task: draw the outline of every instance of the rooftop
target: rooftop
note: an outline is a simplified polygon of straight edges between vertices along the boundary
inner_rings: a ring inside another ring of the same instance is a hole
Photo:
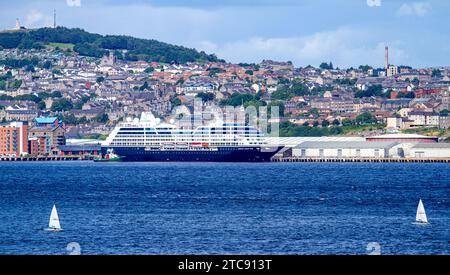
[[[376,139],[415,139],[419,138],[424,139],[436,139],[436,137],[432,136],[427,136],[415,134],[384,134],[386,135],[372,136],[367,138]]]
[[[411,148],[418,149],[450,149],[450,143],[420,143],[415,145]]]
[[[302,143],[295,147],[299,149],[316,149],[314,148],[323,149],[386,149],[391,148],[399,144],[398,142],[377,142],[355,141],[329,142],[307,141]]]
[[[59,118],[55,117],[39,117],[35,119],[36,123],[43,124],[48,124],[53,123]]]

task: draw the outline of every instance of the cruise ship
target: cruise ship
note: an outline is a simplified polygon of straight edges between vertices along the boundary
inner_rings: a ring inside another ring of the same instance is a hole
[[[112,152],[121,157],[123,161],[149,161],[162,162],[166,161],[211,162],[268,162],[282,147],[275,147],[267,144],[262,133],[254,127],[236,124],[229,124],[221,122],[212,124],[208,126],[199,126],[192,130],[181,129],[172,123],[165,123],[156,118],[150,113],[142,113],[141,118],[130,119],[117,125],[102,145],[102,154],[105,155]]]

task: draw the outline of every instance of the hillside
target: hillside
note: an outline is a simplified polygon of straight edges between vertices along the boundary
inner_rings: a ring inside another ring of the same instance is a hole
[[[143,60],[149,62],[153,61],[171,63],[171,62],[182,63],[197,61],[221,61],[214,55],[209,55],[203,52],[198,52],[197,50],[165,43],[156,40],[142,39],[126,36],[110,35],[104,36],[87,32],[81,29],[69,29],[62,26],[57,28],[43,28],[32,30],[16,32],[0,32],[0,46],[6,49],[16,48],[27,49],[42,49],[50,45],[69,44],[74,51],[83,56],[100,57],[104,55],[107,50],[127,50],[127,53],[123,55],[119,52],[119,57],[131,61]]]

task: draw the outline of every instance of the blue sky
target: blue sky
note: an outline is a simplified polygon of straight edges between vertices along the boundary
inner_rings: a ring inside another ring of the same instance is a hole
[[[230,62],[259,62],[264,59],[271,59],[283,61],[292,61],[298,66],[317,65],[324,61],[331,61],[336,65],[342,67],[357,66],[361,64],[368,64],[382,67],[384,60],[384,45],[390,46],[390,63],[400,65],[411,65],[417,67],[450,66],[450,25],[447,21],[450,12],[450,1],[444,0],[272,0],[132,0],[125,1],[111,0],[21,0],[9,1],[1,0],[0,29],[12,28],[17,16],[24,26],[32,28],[52,25],[53,9],[57,9],[58,25],[83,28],[89,31],[104,34],[124,34],[144,38],[151,38],[214,53]]]

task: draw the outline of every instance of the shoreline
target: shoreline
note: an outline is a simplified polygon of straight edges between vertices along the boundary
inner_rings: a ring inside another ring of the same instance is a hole
[[[330,157],[326,158],[302,157],[276,157],[267,162],[258,162],[261,163],[292,163],[296,162],[311,163],[450,163],[450,158],[334,158]],[[39,157],[0,157],[0,163],[5,162],[54,162],[83,161],[89,161],[94,162],[95,157],[91,156],[43,156]],[[189,161],[179,161],[179,163],[187,162]],[[188,162],[192,164],[197,162]],[[210,162],[213,163],[221,163],[219,162]],[[125,164],[128,161],[124,161]],[[258,163],[257,161],[252,163]]]
[[[366,162],[375,163],[450,163],[450,158],[331,158],[333,157],[325,158],[291,157],[283,157],[281,158],[275,158],[270,161],[273,162],[331,162],[335,163],[340,162],[363,162],[368,163]]]

